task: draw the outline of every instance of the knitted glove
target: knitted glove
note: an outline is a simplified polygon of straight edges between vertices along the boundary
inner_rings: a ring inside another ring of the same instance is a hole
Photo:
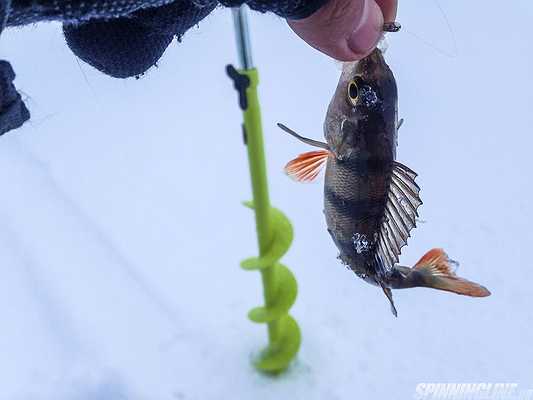
[[[22,125],[25,121],[29,119],[29,113],[21,99],[20,95],[16,90],[13,84],[15,73],[7,61],[0,60],[0,135],[10,130],[17,128]],[[0,33],[1,33],[7,19],[10,4],[8,0],[0,0]]]
[[[67,44],[76,55],[89,64],[112,77],[124,78],[141,74],[155,64],[175,36],[179,38],[190,28],[195,25],[211,12],[219,3],[215,0],[23,0],[12,0],[11,9],[8,15],[7,26],[22,25],[45,20],[62,20]],[[271,11],[282,17],[295,19],[307,17],[328,0],[251,0],[246,3],[252,8],[261,12]],[[221,4],[231,7],[245,3],[245,0],[222,0]]]
[[[66,41],[71,50],[80,58],[97,69],[113,77],[124,78],[142,74],[157,62],[175,36],[180,40],[184,33],[210,13],[219,3],[215,0],[6,0],[0,0],[0,33],[3,24],[7,27],[24,25],[44,21],[62,21]],[[0,63],[0,134],[19,126],[29,117],[28,111],[21,101],[12,84],[14,74],[8,63]],[[262,12],[270,11],[282,17],[294,19],[305,18],[320,8],[327,0],[221,0],[222,5],[232,7],[247,3],[252,9]]]

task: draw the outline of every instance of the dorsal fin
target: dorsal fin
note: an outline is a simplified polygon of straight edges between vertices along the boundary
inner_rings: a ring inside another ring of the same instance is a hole
[[[420,188],[415,182],[417,174],[409,168],[398,162],[394,162],[393,169],[385,212],[378,238],[377,247],[377,252],[386,270],[389,270],[398,262],[402,247],[406,245],[412,229],[416,227],[416,219],[418,216],[417,208],[422,204],[419,194]]]

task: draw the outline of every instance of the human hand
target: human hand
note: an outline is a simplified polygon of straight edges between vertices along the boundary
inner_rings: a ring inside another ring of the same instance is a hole
[[[360,59],[369,54],[377,44],[381,36],[384,22],[391,22],[395,21],[397,9],[397,0],[329,0],[324,6],[307,18],[295,20],[288,19],[287,21],[292,30],[312,47],[340,61],[352,61]]]
[[[109,75],[122,78],[141,74],[156,63],[174,37],[181,37],[188,29],[196,24],[216,7],[217,0],[66,0],[31,2],[24,0],[0,0],[1,9],[9,8],[6,26],[17,26],[47,20],[63,21],[67,43],[78,57]],[[293,30],[308,43],[322,52],[342,61],[360,59],[370,52],[380,38],[383,22],[395,21],[397,0],[218,0],[226,6],[237,6],[246,2],[252,9],[263,12],[270,11],[287,19]]]
[[[269,11],[287,19],[292,29],[309,44],[326,54],[343,61],[359,59],[369,53],[379,40],[384,22],[395,21],[397,0],[173,0],[58,0],[52,1],[0,0],[0,33],[4,26],[18,26],[49,20],[63,21],[67,44],[78,57],[108,75],[122,78],[142,74],[157,62],[174,37],[180,38],[188,29],[196,24],[213,10],[219,2],[226,6],[237,6],[246,2],[252,9],[262,12]],[[0,62],[0,135],[19,126],[30,117],[12,82],[15,75],[9,64]]]

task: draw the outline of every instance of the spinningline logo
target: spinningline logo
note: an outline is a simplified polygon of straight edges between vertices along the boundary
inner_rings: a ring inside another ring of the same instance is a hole
[[[418,383],[415,389],[414,399],[419,400],[533,400],[533,389],[519,389],[517,383]]]

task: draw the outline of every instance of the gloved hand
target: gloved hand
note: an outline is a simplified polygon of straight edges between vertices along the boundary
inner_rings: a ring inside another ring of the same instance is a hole
[[[219,4],[218,0],[0,0],[0,33],[3,25],[8,27],[53,20],[62,21],[67,44],[78,57],[99,70],[113,77],[124,78],[141,74],[157,62],[174,37],[180,39],[185,32],[205,17]],[[269,11],[287,19],[292,29],[313,47],[340,60],[355,60],[369,53],[378,41],[384,20],[394,21],[397,0],[219,0],[223,6],[236,6],[246,3],[254,10],[262,12]],[[0,90],[5,87],[12,87],[13,70],[0,72],[5,82],[0,82]],[[0,127],[0,134],[21,124],[29,116],[22,103],[25,112],[20,113],[21,121],[13,121],[10,127]],[[0,92],[0,106],[6,102],[2,100],[6,93]],[[0,65],[0,69],[9,67],[8,63]],[[5,111],[0,108],[0,115]]]
[[[62,20],[65,37],[68,45],[77,56],[92,66],[113,77],[123,78],[141,74],[156,63],[175,36],[179,38],[189,29],[210,13],[219,3],[215,0],[32,0],[12,0],[6,26],[22,25],[47,20]],[[248,2],[251,8],[261,11],[272,11],[283,17],[301,18],[310,15],[328,0],[252,0]],[[243,0],[229,0],[221,2],[225,5],[232,6],[242,4]]]

